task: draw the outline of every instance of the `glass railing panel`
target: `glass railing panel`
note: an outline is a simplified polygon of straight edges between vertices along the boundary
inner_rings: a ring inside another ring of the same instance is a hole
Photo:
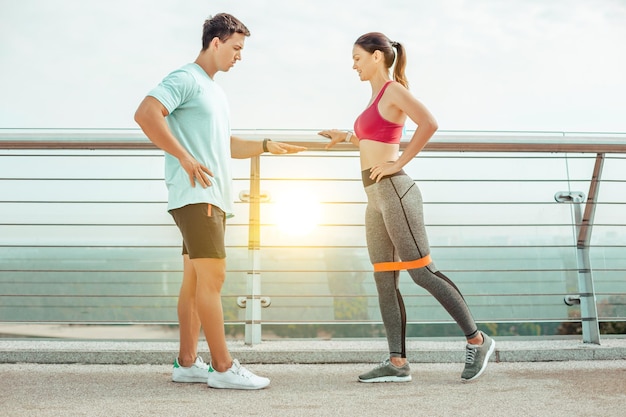
[[[477,248],[432,248],[438,266],[445,265],[444,273],[454,280],[472,306],[476,306],[475,317],[481,321],[522,320],[567,320],[567,307],[563,302],[564,295],[569,294],[568,281],[575,280],[576,264],[573,254],[564,260],[564,249],[558,248],[536,248],[503,248],[486,252]],[[376,291],[370,264],[365,250],[327,249],[314,258],[306,258],[306,249],[300,249],[300,257],[287,249],[282,256],[263,253],[263,294],[272,297],[272,307],[264,311],[264,320],[287,321],[293,312],[287,307],[300,302],[295,300],[305,297],[326,298],[329,306],[333,300],[358,298],[368,300],[377,306]],[[430,316],[431,300],[416,300],[427,295],[423,289],[413,284],[408,273],[402,271],[400,289],[407,298],[408,319],[414,321],[450,321],[449,315]],[[326,313],[322,314],[309,314],[309,321],[326,321]],[[370,311],[366,317],[370,320],[381,320],[378,311]],[[282,261],[283,257],[293,261],[287,265]],[[311,265],[307,268],[299,269],[303,265]],[[300,305],[306,311],[308,306]]]
[[[10,153],[4,151],[2,172],[11,173],[11,178],[33,179],[38,178],[43,181],[50,179],[118,179],[122,180],[135,179],[148,180],[152,179],[162,181],[163,175],[163,154],[156,151],[134,151],[130,150],[117,152],[113,151],[59,150],[20,150]]]
[[[165,323],[175,324],[177,320],[175,308],[182,275],[182,264],[179,247],[130,247],[40,246],[3,248],[0,263],[0,317],[7,322],[68,322],[101,323],[128,322]],[[230,320],[239,320],[239,309],[236,305],[236,298],[245,294],[245,273],[232,272],[223,289],[225,311],[228,307]],[[240,258],[239,266],[244,266],[242,260],[247,258],[247,250],[232,248],[228,251],[234,259]]]

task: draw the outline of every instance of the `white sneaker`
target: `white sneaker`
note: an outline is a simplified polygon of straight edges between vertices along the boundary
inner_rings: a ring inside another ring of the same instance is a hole
[[[207,382],[209,387],[215,388],[253,390],[265,388],[269,385],[270,381],[268,378],[258,376],[249,371],[245,367],[241,366],[237,359],[234,359],[231,368],[224,372],[217,372],[210,364],[208,371],[208,378]]]
[[[176,382],[193,383],[205,383],[207,382],[209,366],[204,362],[202,358],[198,356],[192,366],[188,367],[182,367],[179,363],[177,357],[174,361],[172,375],[172,381]]]

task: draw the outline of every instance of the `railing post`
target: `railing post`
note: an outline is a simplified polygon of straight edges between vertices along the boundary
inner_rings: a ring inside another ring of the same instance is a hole
[[[248,245],[249,267],[246,285],[247,289],[245,307],[245,343],[248,345],[253,345],[261,342],[261,301],[260,297],[261,289],[261,280],[260,271],[261,267],[260,250],[260,156],[251,157],[250,174],[249,213],[249,240]]]
[[[582,334],[584,343],[591,343],[600,344],[599,327],[596,300],[591,266],[589,252],[589,246],[578,241],[577,247],[578,280],[580,303]],[[582,212],[581,205],[584,201],[574,201],[574,206],[577,229],[580,233],[582,222]]]
[[[590,257],[590,246],[591,234],[604,159],[604,154],[598,153],[596,159],[594,169],[587,197],[584,214],[581,207],[584,202],[584,194],[580,192],[559,192],[554,198],[559,202],[573,202],[577,236],[577,257],[579,294],[576,300],[580,305],[581,319],[583,342],[588,343],[600,344],[600,336],[596,297],[595,292]]]
[[[604,160],[604,154],[598,153],[596,159],[593,174],[590,184],[584,214],[582,214],[580,205],[584,202],[577,202],[576,207],[576,219],[578,235],[577,242],[577,248],[579,272],[579,288],[581,300],[580,304],[583,336],[583,342],[588,343],[600,344],[600,336],[596,297],[595,292],[590,259],[590,247],[591,233],[594,220],[596,206]]]

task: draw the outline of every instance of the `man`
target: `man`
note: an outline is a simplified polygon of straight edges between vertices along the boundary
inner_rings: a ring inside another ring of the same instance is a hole
[[[174,362],[172,378],[174,382],[203,382],[214,388],[249,389],[261,389],[269,385],[269,379],[257,376],[239,364],[230,354],[226,345],[221,297],[221,289],[226,275],[224,239],[225,219],[232,211],[233,199],[231,185],[230,158],[250,158],[267,151],[276,154],[298,153],[306,148],[270,141],[251,141],[231,136],[228,105],[224,91],[214,82],[214,75],[219,71],[228,72],[240,58],[245,39],[250,33],[244,24],[231,15],[222,13],[207,19],[203,26],[202,49],[194,63],[190,63],[171,73],[143,100],[135,114],[135,120],[153,143],[165,152],[165,178],[168,189],[168,208],[182,234],[184,271],[178,302],[178,315],[180,330],[180,343],[179,356]],[[198,337],[202,326],[211,356],[211,362],[208,366],[197,354]]]

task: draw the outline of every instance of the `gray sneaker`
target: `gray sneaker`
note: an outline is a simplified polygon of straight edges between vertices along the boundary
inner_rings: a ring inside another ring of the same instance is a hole
[[[410,373],[410,368],[408,362],[400,368],[391,363],[390,359],[386,359],[382,363],[372,370],[359,376],[358,381],[367,383],[384,382],[408,382],[412,380]]]
[[[490,357],[495,350],[495,341],[491,338],[482,332],[484,340],[482,345],[478,345],[466,344],[466,354],[465,367],[461,377],[462,381],[471,381],[478,378],[484,371],[488,363]]]

